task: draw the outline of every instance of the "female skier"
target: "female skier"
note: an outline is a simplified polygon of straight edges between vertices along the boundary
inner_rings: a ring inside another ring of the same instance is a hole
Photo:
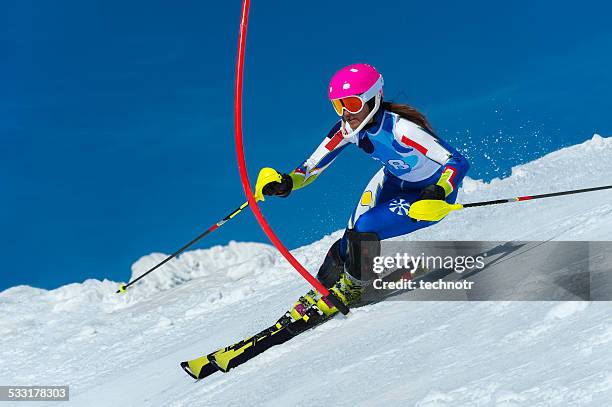
[[[412,107],[383,101],[383,78],[371,65],[355,64],[343,68],[334,75],[329,86],[329,98],[340,119],[312,155],[302,164],[290,173],[281,175],[272,170],[274,181],[262,181],[257,190],[265,195],[287,197],[291,191],[304,187],[316,179],[349,144],[354,144],[383,165],[369,182],[350,218],[344,236],[333,244],[317,274],[317,278],[347,307],[358,305],[367,281],[372,275],[372,259],[380,253],[380,240],[407,234],[436,223],[411,219],[408,215],[411,204],[421,199],[455,201],[458,187],[469,168],[467,160],[453,148],[436,136],[426,118]],[[184,370],[192,377],[201,379],[219,370],[226,372],[230,369],[243,363],[272,346],[280,344],[328,319],[339,311],[328,299],[312,289],[300,298],[274,325],[247,339],[199,358],[180,363]]]
[[[349,220],[343,237],[332,245],[316,277],[348,307],[358,303],[372,267],[372,258],[380,254],[380,240],[407,234],[437,223],[412,219],[408,215],[410,205],[418,200],[445,200],[449,203],[455,203],[458,188],[469,167],[469,163],[462,155],[436,135],[425,116],[411,107],[383,100],[383,76],[369,64],[358,63],[343,68],[332,77],[328,90],[328,95],[335,111],[340,118],[320,145],[308,159],[289,174],[281,174],[282,182],[271,182],[264,186],[262,191],[264,195],[284,197],[314,181],[348,145],[353,144],[381,163],[382,167],[369,182]],[[328,316],[338,311],[316,291],[311,291],[298,300],[291,312],[296,319],[303,315],[314,304]]]

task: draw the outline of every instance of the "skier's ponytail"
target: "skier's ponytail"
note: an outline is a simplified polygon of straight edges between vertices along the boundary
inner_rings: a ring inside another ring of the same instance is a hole
[[[424,114],[423,114],[412,107],[407,105],[395,103],[392,101],[383,101],[382,106],[383,109],[397,114],[401,117],[410,121],[420,126],[431,133],[435,135],[432,127],[427,119]]]

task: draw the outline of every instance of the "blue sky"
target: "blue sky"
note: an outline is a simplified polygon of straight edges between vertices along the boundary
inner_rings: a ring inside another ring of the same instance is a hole
[[[0,17],[1,90],[0,95],[0,217],[2,258],[0,289],[20,284],[49,288],[88,278],[128,280],[132,262],[151,252],[172,252],[244,201],[235,160],[232,121],[233,77],[241,2],[171,2],[51,1],[3,1]],[[609,18],[612,7],[605,2],[518,1],[512,2],[270,2],[253,0],[247,48],[244,97],[245,145],[251,176],[263,165],[289,171],[309,155],[336,119],[326,97],[327,82],[336,69],[358,60],[375,65],[385,75],[385,96],[415,106],[427,114],[439,135],[465,151],[473,163],[471,177],[488,179],[507,175],[510,168],[559,148],[584,141],[595,132],[612,135],[610,116],[612,33]],[[341,156],[319,181],[286,200],[267,200],[263,210],[288,247],[297,247],[343,227],[361,191],[378,165],[354,149]],[[195,246],[201,248],[230,241],[267,241],[250,212],[245,212]]]

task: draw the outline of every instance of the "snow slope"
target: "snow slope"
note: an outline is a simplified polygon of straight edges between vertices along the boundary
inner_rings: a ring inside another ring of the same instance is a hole
[[[262,244],[232,242],[227,246],[189,252],[153,274],[126,295],[115,295],[118,282],[90,280],[48,291],[25,286],[14,287],[0,293],[0,385],[71,385],[71,405],[80,406],[348,406],[568,406],[605,406],[612,400],[612,320],[609,302],[385,302],[354,310],[348,318],[339,317],[283,345],[279,346],[226,374],[218,373],[205,381],[194,382],[179,368],[178,363],[221,347],[270,325],[308,287],[272,247]],[[414,240],[612,240],[612,190],[573,196],[468,210],[452,214],[442,223],[407,237]],[[511,176],[488,183],[467,179],[458,201],[467,202],[609,184],[612,171],[612,138],[595,137],[585,143],[566,148],[514,169]],[[339,237],[340,231],[292,252],[314,273],[331,243]],[[134,263],[132,279],[162,258],[164,254],[151,254]]]

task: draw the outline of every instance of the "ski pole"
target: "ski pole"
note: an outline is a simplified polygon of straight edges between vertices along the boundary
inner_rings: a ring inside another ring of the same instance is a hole
[[[485,206],[538,199],[552,197],[590,192],[608,189],[612,189],[612,185],[581,189],[527,196],[523,196],[511,198],[494,200],[463,204],[450,204],[441,200],[424,200],[415,202],[410,206],[409,215],[412,219],[431,221],[439,221],[452,211],[460,210],[465,208]]]
[[[122,283],[116,293],[122,293],[126,291],[126,289],[152,272],[166,263],[173,258],[177,256],[184,251],[189,247],[215,230],[221,226],[226,222],[238,214],[249,205],[248,201],[247,201],[220,221],[216,223],[204,232],[198,236],[156,265],[129,283],[124,285]]]

